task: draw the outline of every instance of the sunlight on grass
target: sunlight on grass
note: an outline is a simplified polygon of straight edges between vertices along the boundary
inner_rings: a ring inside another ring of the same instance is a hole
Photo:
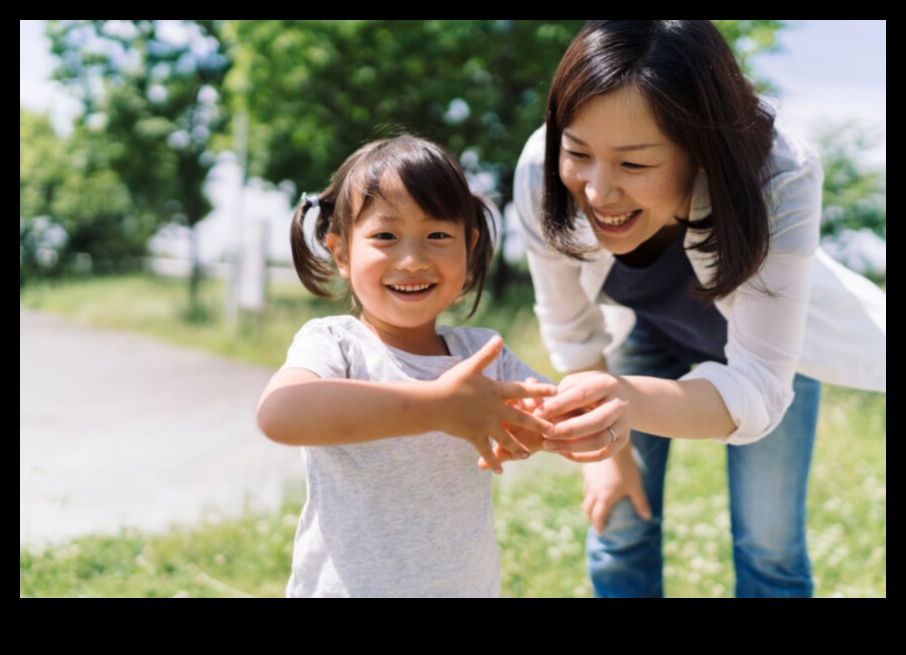
[[[291,493],[280,512],[203,523],[190,530],[175,530],[163,535],[127,533],[114,537],[87,537],[47,548],[20,549],[20,597],[281,597],[289,572],[293,536],[304,493]],[[825,386],[810,486],[808,532],[818,597],[886,597],[886,395]],[[204,282],[202,300],[209,311],[207,321],[187,323],[182,319],[187,303],[186,282],[134,276],[32,286],[20,291],[20,306],[62,314],[88,325],[139,332],[167,342],[197,348],[275,369],[282,363],[294,333],[311,317],[346,312],[346,302],[317,300],[297,285],[270,285],[266,312],[245,317],[234,327],[225,325],[219,309],[223,288],[214,280]],[[581,510],[582,483],[578,465],[541,453],[524,462],[508,463],[505,475],[495,481],[496,525],[503,574],[501,594],[506,597],[587,597],[592,593],[584,571],[584,543],[587,524]],[[676,441],[671,450],[664,521],[667,595],[677,597],[729,597],[734,595],[724,448],[716,444]],[[540,373],[557,380],[537,332],[530,285],[516,284],[502,299],[486,294],[476,315],[466,322],[499,330],[511,348]],[[459,324],[469,309],[457,307],[442,317],[442,323]]]

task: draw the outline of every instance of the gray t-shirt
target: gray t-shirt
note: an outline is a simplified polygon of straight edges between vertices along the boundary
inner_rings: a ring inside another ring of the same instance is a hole
[[[470,443],[438,431],[425,434],[338,446],[304,447],[308,492],[295,537],[292,572],[286,591],[289,597],[493,597],[499,594],[500,570],[493,523],[492,474],[477,467],[478,453]],[[385,345],[366,326],[350,315],[311,320],[295,336],[283,368],[305,368],[324,378],[340,378],[388,382],[435,379],[456,364],[472,355],[495,334],[491,329],[436,327],[453,356],[428,357],[413,355]],[[522,381],[531,376],[544,380],[506,348],[484,374],[495,380]]]

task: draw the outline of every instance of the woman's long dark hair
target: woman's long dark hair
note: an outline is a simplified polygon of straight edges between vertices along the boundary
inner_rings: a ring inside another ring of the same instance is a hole
[[[683,21],[602,20],[589,22],[575,37],[560,62],[550,89],[547,108],[542,221],[546,238],[560,252],[580,260],[587,251],[573,242],[577,206],[558,175],[561,134],[588,100],[631,86],[641,92],[649,103],[658,126],[666,136],[689,153],[696,167],[701,167],[708,176],[712,214],[702,220],[688,223],[690,229],[709,230],[693,248],[717,255],[712,284],[694,289],[695,294],[710,301],[726,296],[755,275],[769,253],[770,229],[765,191],[766,163],[774,136],[774,116],[743,75],[728,44],[709,20]]]
[[[319,212],[314,231],[315,240],[326,249],[326,238],[329,233],[339,235],[344,248],[348,248],[350,234],[357,220],[381,192],[381,187],[393,173],[397,175],[411,197],[425,213],[436,219],[463,222],[469,245],[474,229],[478,232],[477,242],[468,251],[468,275],[462,291],[463,296],[474,290],[477,294],[469,316],[477,309],[485,279],[493,257],[493,223],[489,207],[485,201],[471,192],[465,175],[453,156],[440,146],[423,138],[410,135],[402,135],[369,143],[352,154],[338,169],[327,188],[318,196],[304,197],[292,220],[290,238],[295,269],[300,280],[311,293],[320,297],[333,297],[327,286],[334,276],[333,262],[320,256],[308,244],[304,231],[304,217],[317,202]]]

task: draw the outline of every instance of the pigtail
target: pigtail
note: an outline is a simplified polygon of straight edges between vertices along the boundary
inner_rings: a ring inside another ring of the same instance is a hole
[[[466,221],[466,226],[473,225],[478,232],[478,238],[469,253],[468,270],[468,277],[463,289],[464,295],[474,290],[476,291],[475,299],[467,318],[472,316],[478,308],[487,275],[490,269],[494,252],[494,239],[495,233],[492,213],[486,201],[477,196],[473,196],[473,207],[474,217],[472,221]],[[471,239],[471,235],[467,234],[467,238]]]
[[[315,226],[315,238],[319,244],[326,248],[325,240],[330,224],[330,217],[332,213],[332,203],[327,203],[317,196],[303,194],[300,204],[293,216],[290,231],[290,240],[294,266],[300,280],[307,290],[318,297],[327,298],[332,296],[325,286],[332,279],[334,271],[330,260],[320,256],[310,247],[304,231],[304,221],[309,209],[319,208],[318,217]]]

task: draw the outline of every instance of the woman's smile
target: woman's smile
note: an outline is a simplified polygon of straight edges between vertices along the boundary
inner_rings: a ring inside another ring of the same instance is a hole
[[[620,232],[621,228],[625,228],[640,215],[642,210],[635,210],[623,213],[602,212],[592,209],[591,213],[598,228],[604,231],[611,232]]]

